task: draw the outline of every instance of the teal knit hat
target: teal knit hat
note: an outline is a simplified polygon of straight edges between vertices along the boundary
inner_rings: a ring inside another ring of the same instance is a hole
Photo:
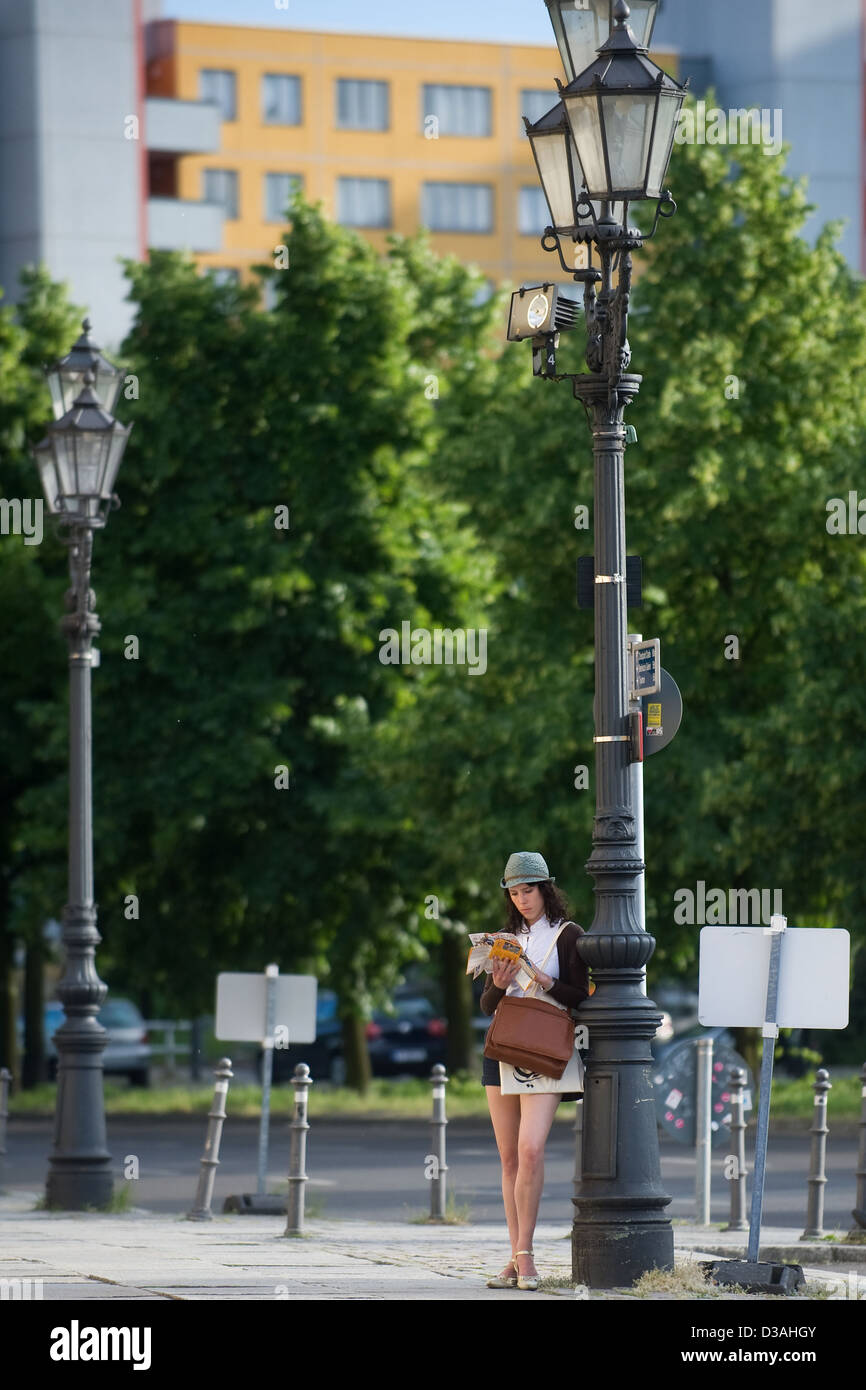
[[[524,851],[513,853],[508,859],[500,886],[504,888],[510,888],[521,883],[535,883],[543,881],[556,882],[550,874],[543,856],[537,852]]]

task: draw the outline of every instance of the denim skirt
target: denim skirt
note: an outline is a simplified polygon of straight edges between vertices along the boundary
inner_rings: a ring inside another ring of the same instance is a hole
[[[487,1085],[500,1086],[500,1069],[499,1062],[493,1059],[484,1056],[482,1070],[482,1085],[487,1086]]]

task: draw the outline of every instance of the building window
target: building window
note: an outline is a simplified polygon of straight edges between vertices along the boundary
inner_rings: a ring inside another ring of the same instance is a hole
[[[265,311],[269,312],[274,310],[277,306],[279,302],[279,294],[277,286],[276,275],[272,275],[263,281],[262,290],[262,306]]]
[[[391,201],[389,180],[344,177],[337,180],[337,220],[344,225],[364,228],[391,227]]]
[[[303,176],[298,174],[280,173],[266,173],[264,177],[264,220],[268,222],[284,222],[287,218],[287,208],[295,190],[303,187]]]
[[[204,202],[221,204],[226,219],[233,220],[238,219],[238,171],[219,169],[205,169],[203,173],[202,191]]]
[[[262,100],[262,123],[293,126],[302,124],[302,107],[301,78],[297,76],[278,74],[263,74],[261,92]]]
[[[389,83],[379,81],[338,79],[336,85],[336,123],[338,128],[358,130],[384,131],[389,128]]]
[[[493,190],[491,185],[429,182],[423,185],[422,204],[422,222],[431,231],[448,232],[489,233],[493,231]]]
[[[549,90],[531,89],[523,89],[520,93],[520,102],[521,118],[519,124],[519,133],[521,137],[525,136],[525,128],[522,117],[525,116],[533,125],[556,104],[553,95]]]
[[[524,186],[519,191],[518,231],[522,235],[542,235],[550,222],[550,214],[544,194],[540,187]]]
[[[202,69],[199,73],[199,99],[219,106],[222,120],[233,122],[236,118],[236,74],[232,71],[224,70]]]
[[[490,88],[443,85],[425,85],[422,90],[421,128],[425,131],[427,118],[433,115],[438,123],[438,135],[486,137],[492,135],[492,96]]]
[[[237,268],[217,267],[208,267],[206,273],[213,281],[217,285],[239,284],[240,280],[240,272]]]

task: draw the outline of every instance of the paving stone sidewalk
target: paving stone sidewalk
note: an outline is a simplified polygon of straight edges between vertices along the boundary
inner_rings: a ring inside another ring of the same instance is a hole
[[[487,1290],[484,1280],[502,1267],[509,1253],[503,1231],[489,1226],[434,1226],[422,1224],[311,1220],[304,1238],[285,1238],[279,1217],[216,1215],[212,1222],[199,1223],[139,1210],[119,1215],[53,1213],[34,1210],[36,1193],[0,1197],[0,1280],[42,1280],[41,1285],[28,1285],[46,1300],[348,1300],[405,1301],[513,1300],[523,1296],[518,1290]],[[810,1261],[826,1257],[828,1248],[798,1242],[799,1233],[768,1228],[761,1258],[784,1258],[804,1265],[808,1279],[816,1283],[845,1280],[849,1269],[859,1272],[860,1294],[866,1298],[866,1246],[833,1249],[834,1262],[813,1266]],[[633,1299],[630,1290],[576,1291],[570,1286],[570,1227],[565,1223],[541,1223],[535,1238],[536,1262],[546,1286],[531,1296],[536,1302],[556,1298]],[[742,1258],[745,1236],[688,1226],[674,1226],[677,1262],[711,1258],[715,1251]]]

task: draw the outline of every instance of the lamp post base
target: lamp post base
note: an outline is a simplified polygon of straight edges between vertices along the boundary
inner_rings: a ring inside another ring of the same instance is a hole
[[[572,1268],[575,1281],[594,1289],[630,1287],[646,1272],[654,1268],[669,1270],[674,1268],[674,1251],[672,1227],[669,1218],[625,1224],[608,1222],[598,1223],[576,1219],[573,1225],[572,1240]]]
[[[657,1125],[651,1077],[652,1057],[649,1044],[662,1018],[654,1003],[641,993],[644,967],[656,943],[646,932],[595,935],[592,930],[577,943],[580,954],[593,965],[596,993],[580,1007],[580,1019],[589,1028],[590,1048],[585,1074],[584,1133],[580,1182],[575,1193],[572,1250],[573,1278],[591,1288],[629,1287],[651,1268],[671,1270],[674,1266],[673,1228],[666,1210],[671,1200],[661,1183]]]
[[[69,1160],[51,1159],[46,1184],[46,1205],[49,1210],[79,1211],[91,1208],[105,1210],[113,1199],[114,1185],[110,1156],[91,1160],[77,1157]]]

